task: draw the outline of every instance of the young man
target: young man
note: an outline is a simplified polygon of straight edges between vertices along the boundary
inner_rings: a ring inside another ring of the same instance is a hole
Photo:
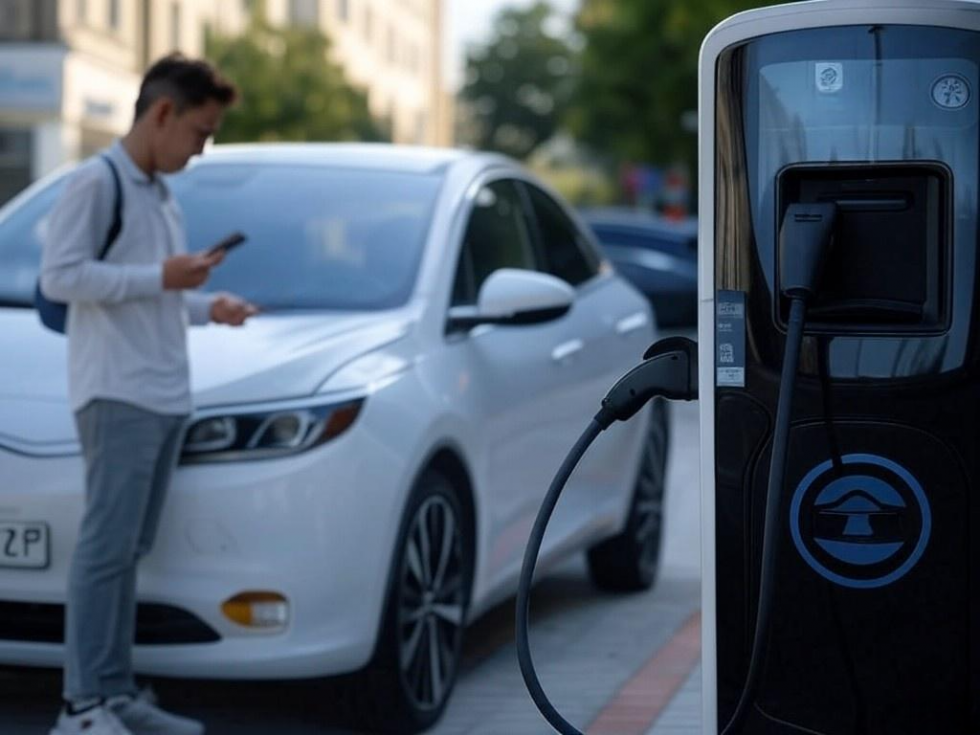
[[[237,92],[208,65],[173,54],[156,63],[143,78],[131,131],[103,154],[83,163],[72,175],[50,217],[42,259],[41,288],[47,298],[68,303],[69,394],[86,465],[86,507],[70,569],[66,613],[65,706],[51,735],[198,735],[205,731],[201,723],[166,713],[136,687],[130,662],[135,626],[136,563],[152,546],[166,490],[177,458],[183,425],[191,410],[186,333],[187,324],[217,323],[238,326],[257,311],[251,304],[228,294],[210,295],[190,290],[202,285],[223,255],[187,254],[185,232],[180,210],[159,174],[180,171],[216,131]],[[122,227],[104,259],[98,258],[116,215],[117,177],[119,182]]]

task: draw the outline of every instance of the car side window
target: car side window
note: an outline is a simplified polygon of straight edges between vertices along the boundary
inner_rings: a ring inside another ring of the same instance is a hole
[[[527,189],[536,219],[545,261],[545,272],[562,279],[571,285],[576,286],[590,279],[598,273],[600,264],[599,259],[579,229],[568,217],[557,203],[546,193],[534,186],[527,185]]]
[[[472,304],[475,300],[475,293],[472,261],[469,248],[464,245],[461,250],[453,287],[452,305],[455,306]]]
[[[477,193],[466,229],[459,263],[455,279],[452,304],[456,306],[475,304],[481,285],[490,274],[501,268],[536,269],[529,225],[522,205],[521,194],[512,180],[499,180],[487,184]]]

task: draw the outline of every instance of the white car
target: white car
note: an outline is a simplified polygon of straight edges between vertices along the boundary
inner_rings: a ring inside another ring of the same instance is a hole
[[[217,146],[169,182],[185,213],[192,250],[202,249],[238,229],[250,239],[227,256],[207,287],[242,294],[265,310],[240,330],[215,325],[191,329],[189,338],[195,406],[155,546],[140,568],[136,669],[145,674],[231,679],[308,678],[354,672],[363,726],[405,732],[425,729],[439,718],[454,684],[465,622],[514,593],[529,530],[553,474],[615,380],[638,361],[655,336],[648,302],[611,269],[573,212],[517,164],[497,155],[365,145]],[[46,214],[64,179],[61,173],[39,183],[0,211],[0,531],[0,664],[61,666],[66,576],[83,505],[83,467],[66,398],[66,340],[42,327],[30,306]],[[542,565],[587,548],[596,583],[610,589],[640,589],[653,583],[658,558],[666,440],[664,408],[656,405],[640,419],[611,427],[586,457],[560,501],[543,548]]]

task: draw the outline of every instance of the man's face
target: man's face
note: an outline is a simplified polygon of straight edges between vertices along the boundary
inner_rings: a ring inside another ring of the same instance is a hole
[[[160,101],[165,107],[158,111],[157,123],[154,127],[154,157],[157,170],[163,173],[173,173],[184,168],[192,156],[201,154],[205,144],[218,130],[222,121],[225,108],[218,101],[210,100],[197,107],[190,107],[180,112],[168,98]]]

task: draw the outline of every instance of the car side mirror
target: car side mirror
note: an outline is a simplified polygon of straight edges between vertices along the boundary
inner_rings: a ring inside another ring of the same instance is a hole
[[[448,329],[452,331],[471,328],[483,324],[513,326],[539,324],[557,319],[568,313],[574,303],[575,291],[567,282],[550,275],[529,270],[513,269],[501,269],[492,273],[481,286],[476,307],[454,307],[450,309]]]

